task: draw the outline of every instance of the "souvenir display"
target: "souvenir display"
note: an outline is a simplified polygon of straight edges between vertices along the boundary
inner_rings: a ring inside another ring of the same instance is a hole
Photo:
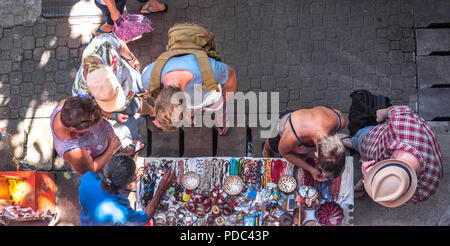
[[[285,193],[289,193],[293,192],[296,188],[297,184],[295,178],[291,176],[287,175],[283,175],[278,181],[278,187],[280,190],[281,191]]]
[[[186,173],[183,175],[182,184],[185,189],[190,190],[195,190],[198,186],[200,182],[200,176],[195,172],[191,171],[191,172]]]
[[[302,205],[303,206],[307,208],[312,208],[318,205],[319,203],[319,192],[314,187],[308,186],[300,186],[299,189],[298,194],[299,192],[299,200]]]
[[[292,226],[293,224],[293,217],[290,213],[286,212],[282,214],[279,219],[280,223],[280,226]]]
[[[235,175],[231,175],[226,178],[224,184],[224,188],[225,192],[229,195],[237,195],[241,192],[244,185],[243,181],[242,180],[239,176]]]
[[[175,169],[177,176],[177,183],[168,189],[162,200],[154,217],[154,225],[161,226],[234,226],[240,225],[249,226],[294,226],[337,225],[341,224],[344,214],[337,201],[346,198],[353,187],[347,187],[345,192],[340,191],[341,183],[345,186],[352,182],[337,180],[319,183],[312,181],[309,173],[304,171],[283,159],[267,158],[219,158],[175,158],[171,159],[145,158],[143,175],[138,179],[140,189],[137,192],[137,200],[141,207],[145,206],[152,198],[160,180],[170,168]],[[351,166],[344,174],[351,174]]]
[[[320,226],[322,225],[318,222],[314,220],[311,220],[307,221],[302,225],[307,226]]]
[[[343,209],[342,209],[340,205],[334,202],[326,202],[320,206],[316,212],[316,217],[318,220],[322,225],[331,226],[335,226],[340,225],[344,217]]]

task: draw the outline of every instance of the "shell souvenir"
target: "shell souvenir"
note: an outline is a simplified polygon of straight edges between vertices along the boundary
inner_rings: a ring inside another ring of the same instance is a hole
[[[183,175],[182,184],[185,189],[190,190],[195,190],[198,186],[200,182],[200,176],[195,172],[194,172],[190,171],[192,172],[188,172]]]
[[[229,195],[237,195],[242,191],[244,184],[242,180],[239,176],[233,175],[231,175],[227,177],[224,182],[224,191]]]
[[[300,186],[298,192],[300,197],[299,198],[300,201],[303,206],[307,208],[312,208],[318,205],[319,203],[319,192],[314,187],[308,186]]]
[[[293,192],[296,188],[297,187],[297,183],[294,177],[287,175],[283,175],[285,176],[280,177],[278,183],[278,189],[284,193],[289,193]]]

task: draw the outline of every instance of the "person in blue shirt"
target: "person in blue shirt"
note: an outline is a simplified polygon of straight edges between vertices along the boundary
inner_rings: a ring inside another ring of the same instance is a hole
[[[175,170],[170,169],[167,174],[163,176],[152,199],[143,211],[137,211],[132,209],[128,199],[120,195],[118,191],[132,187],[136,177],[136,164],[129,156],[114,156],[106,165],[101,176],[100,174],[88,171],[81,178],[79,189],[79,198],[81,207],[80,220],[82,226],[99,226],[118,225],[141,226],[146,225],[153,216],[158,206],[163,195],[167,190],[176,180]]]
[[[209,59],[215,80],[219,87],[220,92],[205,90],[200,90],[204,82],[197,59],[194,54],[188,54],[170,58],[165,65],[161,72],[161,90],[155,101],[155,119],[153,123],[164,131],[173,131],[177,129],[172,123],[171,115],[174,110],[174,106],[171,101],[173,94],[180,92],[184,92],[188,95],[190,99],[187,104],[187,109],[190,110],[192,115],[195,110],[215,112],[216,116],[223,115],[223,119],[217,118],[218,125],[225,125],[218,128],[219,135],[225,135],[229,132],[226,123],[225,112],[226,101],[232,99],[236,90],[236,75],[234,69],[228,65],[209,57]],[[146,66],[142,74],[142,81],[144,88],[150,88],[151,75],[155,64],[154,62]],[[199,98],[195,98],[197,89],[200,89]]]

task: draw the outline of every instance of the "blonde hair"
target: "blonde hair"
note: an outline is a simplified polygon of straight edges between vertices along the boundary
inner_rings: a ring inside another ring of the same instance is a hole
[[[340,138],[336,135],[331,135],[333,136],[328,136],[320,138],[318,144],[318,155],[319,163],[321,167],[324,171],[332,173],[334,178],[339,177],[343,170],[345,166],[345,148]]]
[[[180,100],[179,104],[172,104],[172,97],[176,93],[181,92],[181,89],[178,87],[169,86],[162,89],[161,90],[155,102],[155,119],[160,125],[163,131],[174,131],[178,128],[173,125],[172,116],[175,106],[183,104]],[[183,114],[181,114],[179,120],[183,120]]]

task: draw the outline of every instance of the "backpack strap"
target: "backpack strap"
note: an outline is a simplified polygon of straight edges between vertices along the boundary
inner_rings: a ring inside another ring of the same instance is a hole
[[[151,74],[150,85],[150,93],[158,94],[160,90],[161,76],[162,71],[168,60],[173,57],[183,55],[189,54],[193,54],[196,56],[202,76],[204,82],[202,88],[204,90],[206,89],[211,90],[220,91],[218,86],[215,80],[211,65],[209,59],[208,55],[204,51],[196,49],[173,49],[165,52],[158,57],[156,61]]]

